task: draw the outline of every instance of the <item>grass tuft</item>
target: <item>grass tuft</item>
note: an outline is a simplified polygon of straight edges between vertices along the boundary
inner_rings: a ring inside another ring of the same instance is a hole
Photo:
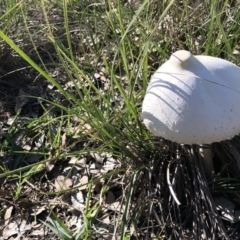
[[[39,239],[146,239],[183,239],[187,237],[197,239],[203,236],[207,238],[235,239],[234,232],[238,233],[239,224],[221,218],[213,201],[222,194],[228,199],[233,199],[235,205],[238,201],[239,180],[239,137],[222,143],[213,144],[216,173],[215,179],[207,185],[197,146],[181,146],[162,139],[154,139],[141,123],[141,105],[151,74],[175,51],[181,49],[189,50],[194,54],[202,54],[220,57],[240,65],[239,43],[240,33],[240,6],[238,1],[223,0],[219,1],[161,1],[154,0],[112,1],[78,1],[74,0],[52,1],[25,1],[5,0],[0,3],[0,86],[0,179],[1,183],[0,198],[2,205],[1,216],[4,223],[1,229],[6,237],[18,237],[18,232],[8,232],[6,226],[15,226],[13,222],[20,221],[22,236],[30,239],[36,234],[35,227],[40,231]],[[25,210],[25,219],[18,219]],[[177,205],[176,198],[181,204]]]

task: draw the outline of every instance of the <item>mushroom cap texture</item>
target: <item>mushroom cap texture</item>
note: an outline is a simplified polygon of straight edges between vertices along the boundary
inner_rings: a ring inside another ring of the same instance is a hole
[[[198,55],[194,56],[189,51],[181,50],[174,53],[167,62],[166,62],[153,74],[145,95],[142,108],[142,113],[143,121],[146,126],[153,134],[178,143],[191,144],[207,144],[233,138],[236,135],[240,133],[240,68],[231,62],[216,57]]]

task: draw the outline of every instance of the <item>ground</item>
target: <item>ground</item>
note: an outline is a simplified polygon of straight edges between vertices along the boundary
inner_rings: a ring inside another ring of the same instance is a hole
[[[0,4],[0,167],[1,239],[202,239],[201,234],[222,239],[238,239],[239,225],[239,172],[238,162],[240,153],[238,136],[232,140],[222,144],[213,144],[216,175],[214,181],[207,184],[197,146],[180,146],[163,139],[152,137],[141,122],[141,104],[151,75],[175,50],[186,49],[195,54],[203,54],[224,58],[240,66],[240,13],[239,1],[161,1],[114,1],[38,1],[16,1],[4,0]],[[170,192],[169,177],[177,197],[181,200],[182,205],[178,206]],[[180,153],[181,161],[174,161]]]

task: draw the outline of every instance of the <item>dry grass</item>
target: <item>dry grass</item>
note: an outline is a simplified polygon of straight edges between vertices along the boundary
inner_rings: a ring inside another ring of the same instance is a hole
[[[9,41],[0,40],[0,130],[1,188],[0,193],[2,234],[7,239],[59,239],[238,239],[239,231],[239,220],[232,221],[216,209],[215,201],[221,197],[232,202],[237,213],[239,206],[239,151],[239,136],[227,142],[212,144],[216,174],[214,181],[208,184],[201,163],[198,147],[178,145],[162,139],[152,139],[141,123],[140,113],[143,96],[150,76],[155,69],[168,58],[171,53],[179,49],[186,49],[195,54],[206,54],[224,58],[240,65],[239,31],[240,7],[237,1],[163,1],[159,5],[159,1],[88,1],[36,2],[28,1],[17,3],[9,0],[1,2],[2,15],[0,27],[6,35],[29,57],[41,68],[42,72],[17,54],[18,50],[8,47]],[[22,233],[13,232],[16,228],[21,229]],[[175,198],[180,201],[182,205],[177,205]]]

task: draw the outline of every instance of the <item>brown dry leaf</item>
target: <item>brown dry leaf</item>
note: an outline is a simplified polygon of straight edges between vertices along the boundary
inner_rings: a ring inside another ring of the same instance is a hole
[[[71,200],[73,208],[77,210],[81,210],[84,209],[84,205],[85,207],[84,202],[85,201],[84,198],[83,194],[80,190],[78,193],[74,194],[71,196]]]
[[[48,161],[45,165],[47,171],[49,172],[53,169],[55,165],[49,162]]]
[[[101,155],[97,153],[90,153],[90,156],[95,159],[98,163],[103,164],[103,159],[105,158],[101,157]]]
[[[96,160],[96,162],[91,164],[89,168],[90,173],[96,175],[98,175],[100,172],[101,167],[102,169],[102,164],[99,164]]]
[[[64,133],[61,138],[61,145],[64,149],[66,146],[66,133]]]
[[[118,201],[117,201],[113,203],[108,205],[108,208],[112,210],[112,211],[119,212],[123,213],[124,211],[124,207],[122,207],[121,203]]]
[[[26,220],[22,219],[18,222],[16,221],[12,222],[5,227],[3,231],[3,238],[6,239],[7,239],[12,236],[17,234],[18,236],[22,236],[25,232],[31,230],[31,225],[26,223]]]
[[[69,164],[74,165],[76,164],[79,158],[77,157],[71,157],[70,162],[69,160]]]
[[[8,208],[7,209],[4,216],[5,224],[3,225],[7,226],[9,223],[11,216],[13,208],[13,206],[11,206]]]
[[[104,165],[101,170],[102,173],[109,172],[107,171],[112,171],[117,165],[117,161],[112,157],[108,157],[105,164]]]
[[[91,125],[90,125],[86,123],[85,123],[83,127],[84,131],[83,132],[84,134],[88,134],[91,133],[92,128]]]
[[[48,205],[52,207],[50,208],[54,208],[62,202],[62,200],[57,197],[53,199],[49,199],[48,201]]]
[[[10,117],[9,119],[8,117],[7,124],[7,125],[11,126],[14,122],[15,118],[14,117]]]
[[[46,227],[46,229],[43,227],[41,227],[41,228],[33,230],[29,235],[31,236],[35,236],[39,237],[40,236],[44,236],[45,234],[45,237],[48,230]]]
[[[37,216],[38,215],[47,209],[47,207],[45,206],[34,206],[33,209],[33,213],[30,214],[33,216]]]
[[[74,165],[75,167],[77,166],[82,168],[85,167],[87,160],[87,158],[86,157],[82,158],[76,157],[72,157],[69,162],[70,165]]]
[[[79,190],[83,190],[87,188],[89,186],[87,184],[89,180],[89,177],[86,175],[84,175],[80,180],[80,184],[77,185],[80,185]],[[85,184],[87,185],[84,185]]]
[[[111,222],[110,217],[109,219],[109,215],[107,216],[103,219],[102,218],[102,222],[109,225]]]
[[[56,191],[58,191],[67,190],[72,187],[72,180],[69,178],[64,177],[66,176],[60,175],[55,179],[55,183]]]
[[[66,222],[68,227],[71,227],[76,226],[77,220],[78,220],[78,216],[76,215],[71,215],[73,216],[68,216],[70,217],[66,219],[67,221]]]

